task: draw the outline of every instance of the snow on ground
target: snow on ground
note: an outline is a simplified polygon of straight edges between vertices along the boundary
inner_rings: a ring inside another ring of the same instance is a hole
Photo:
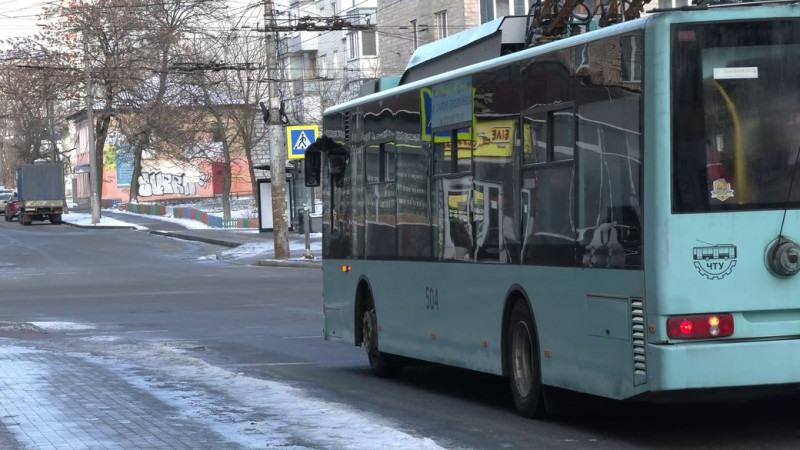
[[[26,322],[46,331],[47,330],[53,330],[51,331],[61,330],[67,330],[71,331],[82,330],[90,330],[96,328],[96,326],[92,324],[80,323],[66,322],[50,321],[45,322]]]
[[[208,229],[212,228],[200,221],[192,219],[182,218],[177,218],[170,216],[150,215],[146,216],[153,219],[162,221],[176,223],[181,225],[188,229]],[[114,213],[135,216],[140,214],[135,213],[127,211],[113,210]]]
[[[148,391],[164,402],[173,406],[193,421],[200,421],[224,436],[247,447],[263,445],[266,437],[267,447],[281,447],[292,444],[291,436],[313,443],[315,448],[442,449],[432,439],[416,437],[397,429],[390,421],[347,405],[320,399],[316,395],[280,382],[250,377],[208,364],[202,360],[186,353],[187,344],[183,342],[176,346],[162,343],[146,345],[115,346],[114,356],[98,357],[86,353],[87,359],[112,365],[130,383]],[[139,367],[145,367],[148,372],[159,372],[169,380],[184,387],[179,392],[163,388],[164,381],[161,377],[143,376],[119,359],[121,355]],[[220,392],[234,401],[234,409],[245,413],[238,421],[230,414],[220,414],[217,396]],[[247,421],[246,413],[263,409],[271,420],[257,422]]]
[[[358,449],[443,449],[433,439],[412,435],[390,420],[347,404],[321,399],[318,394],[282,382],[252,377],[212,365],[193,355],[194,343],[157,341],[143,342],[117,341],[115,336],[98,336],[82,338],[71,345],[61,361],[91,377],[95,373],[104,373],[106,378],[96,378],[95,392],[108,392],[110,386],[124,390],[113,395],[133,395],[137,392],[151,395],[178,412],[174,422],[197,425],[245,448],[270,448],[293,449],[317,448]],[[27,415],[1,418],[0,423],[14,423],[8,429],[24,442],[29,433],[48,432],[35,418],[53,421],[70,421],[62,403],[50,397],[59,393],[43,383],[51,369],[49,357],[36,355],[55,353],[64,354],[64,349],[48,348],[47,342],[18,346],[6,341],[0,348],[0,373],[4,373],[3,383],[7,388],[0,397],[17,405],[21,402],[23,412],[35,406],[36,412],[34,419],[28,420]],[[77,330],[92,326],[87,324],[55,322],[37,322],[43,330]],[[49,442],[59,442],[62,436],[52,435]],[[94,438],[109,439],[109,436],[90,436]],[[86,363],[68,362],[79,360]]]
[[[148,228],[117,220],[112,218],[102,216],[102,213],[98,223],[93,223],[91,214],[77,213],[70,212],[62,215],[62,221],[73,224],[85,227],[93,227],[91,226],[102,227],[114,226],[123,227],[130,227],[142,230],[146,230]]]
[[[100,221],[96,224],[92,224],[92,215],[89,213],[74,213],[72,212],[62,215],[62,220],[72,224],[89,227],[94,226],[100,227],[115,226],[126,226],[141,230],[146,230],[149,228],[120,220],[104,216],[101,211]],[[167,222],[177,223],[188,229],[207,229],[212,228],[207,225],[197,220],[182,218],[177,218],[166,216],[149,215],[146,217]],[[111,210],[116,214],[122,214],[134,216],[139,214],[126,211]]]
[[[269,240],[256,240],[222,252],[217,255],[209,255],[200,259],[242,259],[267,254],[274,253],[274,246],[273,241]],[[147,227],[105,216],[101,213],[100,221],[96,224],[92,224],[91,214],[85,213],[71,213],[62,215],[62,221],[84,227],[95,226],[99,228],[112,226],[119,227],[127,227],[147,231]],[[148,218],[168,222],[176,223],[189,230],[215,230],[213,228],[197,220],[165,216],[147,215]],[[295,235],[289,240],[291,260],[306,260],[305,255],[306,249],[303,235]],[[319,260],[322,254],[321,241],[321,233],[311,233],[310,252],[313,260]],[[230,229],[226,230],[216,229],[220,231],[228,231],[240,234],[252,234],[257,235],[261,232],[257,229]],[[117,214],[136,216],[141,214],[126,211],[110,210]],[[248,210],[238,211],[232,211],[232,216],[248,214]]]

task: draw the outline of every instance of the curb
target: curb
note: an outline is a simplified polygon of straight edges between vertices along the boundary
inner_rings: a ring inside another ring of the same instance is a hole
[[[189,235],[177,232],[164,231],[156,230],[151,230],[150,233],[179,239],[186,240],[202,242],[217,245],[229,247],[233,248],[242,245],[242,244],[234,242],[211,238]]]
[[[149,233],[164,236],[186,240],[195,241],[234,248],[243,244],[218,239],[184,234],[179,232],[175,232],[155,230],[151,230]],[[291,260],[276,260],[260,260],[253,264],[254,266],[275,267],[304,268],[317,268],[321,269],[322,265],[318,260],[313,261]]]
[[[320,262],[313,261],[309,261],[283,260],[260,260],[254,264],[258,266],[279,267],[304,268],[317,268],[321,269],[322,266]]]
[[[137,230],[138,228],[134,226],[116,225],[104,225],[100,226],[94,225],[82,225],[64,221],[62,221],[62,224],[77,228],[84,229],[120,229]]]

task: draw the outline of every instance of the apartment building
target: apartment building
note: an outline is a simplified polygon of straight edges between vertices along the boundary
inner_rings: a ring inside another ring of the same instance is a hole
[[[428,43],[507,15],[526,15],[533,0],[377,0],[377,6],[379,25],[380,65],[386,75],[398,75],[402,73],[416,48]]]
[[[309,124],[320,123],[325,108],[356,97],[363,82],[381,76],[378,39],[377,14],[377,0],[296,0],[291,2],[284,16],[286,23],[294,29],[281,35],[284,68],[283,75],[287,82],[285,98],[290,99],[293,121]]]

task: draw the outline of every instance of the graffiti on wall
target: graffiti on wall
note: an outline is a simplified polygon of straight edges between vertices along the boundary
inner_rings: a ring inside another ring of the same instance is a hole
[[[186,181],[186,174],[174,174],[159,172],[142,172],[138,179],[139,183],[138,195],[144,197],[166,195],[179,195],[192,196],[197,194],[197,183]]]

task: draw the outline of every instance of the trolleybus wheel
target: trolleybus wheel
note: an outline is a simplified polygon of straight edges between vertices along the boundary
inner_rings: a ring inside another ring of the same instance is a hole
[[[537,334],[531,313],[523,302],[517,300],[512,309],[507,333],[507,357],[510,386],[515,406],[519,414],[528,418],[542,418],[546,416],[546,411],[541,376]]]
[[[374,374],[380,377],[393,377],[398,375],[403,371],[403,366],[398,357],[381,352],[378,345],[378,336],[377,319],[374,304],[370,301],[363,315],[362,325],[363,339],[363,345],[366,351],[371,369]]]

